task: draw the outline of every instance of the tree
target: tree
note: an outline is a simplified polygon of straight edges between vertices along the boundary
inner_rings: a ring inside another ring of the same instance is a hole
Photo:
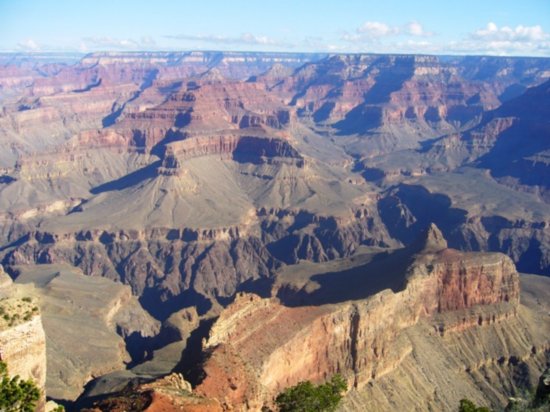
[[[33,412],[40,397],[40,391],[36,385],[30,380],[22,380],[17,376],[10,378],[8,371],[7,363],[0,361],[0,411],[5,412]]]
[[[347,387],[346,383],[342,377],[338,374],[333,376],[329,382],[316,386],[309,381],[303,381],[279,394],[275,400],[280,412],[330,412],[334,411]]]

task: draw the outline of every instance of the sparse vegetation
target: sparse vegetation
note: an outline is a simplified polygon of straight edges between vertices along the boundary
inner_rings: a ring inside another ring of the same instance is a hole
[[[538,388],[532,388],[531,392],[524,397],[512,398],[506,408],[506,412],[546,412],[550,411],[550,369],[546,369],[539,379]]]
[[[548,369],[540,376],[538,387],[524,393],[525,397],[510,398],[509,402],[505,410],[507,412],[546,412],[550,411],[550,369]],[[490,408],[476,406],[470,399],[461,399],[459,407],[459,412],[491,412]]]
[[[31,305],[32,301],[31,297],[24,297],[20,299],[8,298],[0,300],[0,330],[4,327],[12,327],[17,325],[17,324],[31,320],[34,315],[38,314],[39,310],[36,305]]]
[[[339,375],[334,375],[329,382],[315,386],[309,381],[303,381],[279,394],[275,400],[275,402],[280,412],[330,412],[335,410],[342,397],[343,392],[347,389],[346,381]]]
[[[488,407],[480,406],[475,405],[471,400],[467,399],[461,399],[460,402],[458,411],[461,412],[493,412]]]
[[[30,380],[21,380],[18,376],[10,377],[8,373],[8,368],[6,363],[0,361],[0,411],[5,412],[33,412],[40,397],[40,391],[36,385]]]
[[[505,410],[507,412],[546,412],[550,411],[550,402],[548,401],[540,403],[532,400],[520,399],[511,399]]]
[[[98,401],[94,403],[93,408],[87,409],[83,409],[82,412],[91,412],[98,411],[106,412],[116,410],[130,412],[138,412],[146,410],[152,401],[152,397],[151,392],[141,392],[131,383],[120,392],[110,397]]]

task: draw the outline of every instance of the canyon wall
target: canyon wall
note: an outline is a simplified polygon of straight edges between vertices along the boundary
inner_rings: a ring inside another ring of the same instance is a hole
[[[457,338],[470,329],[483,328],[482,335],[500,323],[516,319],[519,306],[519,278],[512,261],[504,255],[494,254],[463,253],[449,249],[423,248],[405,272],[402,286],[392,290],[386,289],[362,300],[327,304],[313,300],[305,305],[285,305],[275,298],[264,299],[251,295],[240,295],[221,315],[212,328],[205,346],[204,378],[195,389],[199,394],[218,399],[221,404],[241,410],[258,410],[283,389],[304,380],[323,381],[338,373],[343,374],[353,393],[362,393],[365,388],[375,386],[380,379],[399,370],[402,364],[409,362],[415,348],[407,334],[422,329],[434,340],[439,340],[441,345],[450,345],[448,335],[454,333]],[[432,406],[448,405],[455,397],[433,401]],[[473,347],[474,354],[466,363],[484,356]]]
[[[42,324],[42,320],[40,314],[34,314],[30,320],[21,322],[10,327],[4,327],[0,332],[0,360],[7,363],[9,375],[12,376],[18,375],[23,379],[29,379],[33,381],[41,391],[41,395],[37,405],[37,412],[43,412],[45,407],[46,371],[46,337]],[[8,301],[2,300],[0,303],[3,306]],[[11,300],[10,304],[16,305],[17,303]],[[24,304],[26,302],[18,301]]]

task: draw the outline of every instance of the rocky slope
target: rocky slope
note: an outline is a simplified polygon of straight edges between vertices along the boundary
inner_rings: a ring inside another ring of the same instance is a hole
[[[549,214],[546,179],[549,59],[526,58],[452,57],[392,55],[311,55],[201,52],[183,53],[94,53],[78,61],[64,56],[0,58],[0,140],[6,149],[0,153],[0,261],[11,268],[39,264],[67,264],[80,268],[84,274],[105,277],[128,285],[142,307],[162,322],[184,311],[197,310],[191,330],[212,319],[242,290],[266,294],[282,273],[304,261],[329,264],[336,259],[355,256],[366,247],[382,248],[408,246],[433,221],[441,228],[451,247],[464,251],[501,251],[510,256],[520,271],[549,274]],[[166,365],[175,363],[184,344],[155,338],[147,341],[151,352],[168,343]],[[281,298],[293,296],[294,306],[311,298],[307,290],[281,289]],[[121,367],[127,354],[118,349],[108,354]],[[109,341],[123,343],[109,328]],[[134,299],[132,312],[141,313]],[[81,372],[74,386],[81,387]]]
[[[479,122],[483,111],[497,107],[504,101],[514,96],[513,90],[524,90],[526,86],[543,82],[548,73],[548,61],[541,59],[444,58],[435,56],[393,56],[354,55],[350,56],[333,56],[319,62],[308,63],[275,87],[290,100],[290,104],[296,106],[301,116],[310,117],[316,124],[330,124],[338,129],[340,135],[367,135],[371,138],[353,141],[353,151],[362,156],[385,153],[399,149],[416,147],[417,142],[449,133]]]
[[[79,271],[67,266],[42,265],[38,267],[25,267],[20,269],[15,283],[20,295],[32,297],[35,305],[40,308],[45,334],[44,361],[47,357],[48,368],[42,379],[47,395],[58,400],[74,400],[81,392],[86,383],[95,377],[123,368],[132,361],[131,354],[138,360],[143,359],[146,348],[144,342],[158,334],[160,325],[143,310],[127,286],[116,284],[106,279],[86,277]]]
[[[343,374],[351,388],[342,410],[378,410],[397,407],[452,410],[461,397],[470,397],[495,406],[506,405],[506,395],[513,386],[514,366],[521,364],[539,369],[544,364],[549,343],[547,337],[528,320],[535,313],[519,304],[519,278],[511,261],[505,255],[462,253],[448,248],[438,228],[432,227],[424,244],[375,259],[369,264],[356,268],[353,278],[342,287],[348,295],[332,289],[330,277],[346,277],[345,272],[313,276],[309,284],[298,290],[279,289],[280,299],[263,299],[253,295],[242,294],[220,315],[203,346],[206,355],[203,367],[203,377],[196,389],[199,394],[217,399],[226,408],[240,410],[258,410],[284,388],[303,380],[324,381],[337,372]],[[439,392],[439,386],[460,374],[453,388]],[[405,388],[414,376],[419,379],[418,393]],[[490,379],[494,374],[507,376],[500,384]],[[526,373],[524,379],[536,378],[538,373]],[[550,325],[547,318],[541,326],[546,331]],[[479,369],[487,370],[485,378]],[[469,344],[477,338],[478,345]],[[451,364],[442,365],[444,359]],[[345,301],[346,296],[354,299]]]
[[[162,411],[201,412],[222,412],[222,408],[217,401],[201,397],[193,394],[191,386],[180,374],[175,373],[167,376],[154,382],[132,387],[128,386],[121,393],[116,396],[111,396],[106,399],[97,401],[89,408],[83,409],[84,412],[116,411],[114,412],[135,411],[162,412]]]
[[[37,411],[44,411],[45,404],[46,374],[46,346],[44,330],[42,324],[40,315],[36,315],[31,319],[15,326],[4,329],[0,332],[0,345],[1,355],[0,359],[8,364],[8,371],[10,376],[19,376],[23,379],[29,379],[33,381],[41,391],[41,395],[37,405]],[[5,304],[4,300],[0,304]],[[10,304],[15,304],[14,300]]]

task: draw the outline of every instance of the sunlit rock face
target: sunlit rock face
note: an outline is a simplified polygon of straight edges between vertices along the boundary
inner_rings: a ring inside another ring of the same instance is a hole
[[[417,396],[403,386],[401,399],[384,398],[370,383],[374,378],[383,387],[401,369],[403,382],[418,372],[416,346],[435,349],[437,339],[451,340],[454,333],[465,333],[456,350],[466,351],[466,340],[504,332],[504,325],[525,323],[511,264],[523,273],[550,274],[550,214],[548,206],[548,83],[550,60],[538,58],[458,57],[390,55],[307,55],[282,53],[146,52],[142,53],[98,53],[65,62],[14,58],[0,68],[0,141],[5,150],[0,151],[0,261],[14,275],[17,268],[46,264],[77,267],[86,275],[124,283],[124,307],[144,321],[144,329],[122,327],[112,339],[120,347],[103,352],[101,365],[131,363],[129,335],[135,332],[148,340],[150,353],[171,342],[142,309],[161,322],[195,309],[196,315],[177,334],[199,340],[209,332],[205,326],[243,291],[279,298],[261,303],[269,313],[285,313],[312,337],[301,336],[314,347],[324,347],[320,331],[329,330],[335,357],[320,350],[296,360],[281,337],[262,356],[250,354],[252,363],[264,372],[229,394],[228,403],[263,402],[281,388],[307,376],[318,381],[341,369],[354,389],[348,398],[361,411],[368,393],[379,408],[427,401],[434,408],[453,407],[454,397],[444,399],[426,389]],[[490,361],[475,353],[454,370],[480,371],[485,364],[504,375],[517,355],[534,371],[539,369],[545,346],[532,329],[528,338],[538,342],[533,358],[512,327],[502,341],[515,341],[508,349],[495,343],[484,347]],[[324,277],[330,288],[296,277],[295,282],[281,281],[281,273],[306,270],[309,265],[338,266],[342,258],[348,265],[384,251],[398,262],[388,268],[382,255],[367,272],[368,286],[344,271],[345,283]],[[209,339],[214,360],[232,359],[235,349],[228,346],[221,332]],[[83,383],[80,371],[67,379],[71,398],[77,396]],[[223,384],[203,381],[203,393],[226,393]],[[278,334],[304,352],[302,340],[281,330]],[[367,344],[353,335],[367,333],[369,323],[374,329]],[[468,383],[471,399],[484,400],[480,392]],[[503,390],[489,401],[501,406]],[[170,371],[180,360],[171,352]],[[420,330],[427,331],[429,338],[416,340]],[[219,341],[225,352],[216,352],[213,342]],[[507,381],[507,388],[518,388],[519,382]],[[287,359],[285,371],[276,359]],[[426,232],[428,241],[416,242]]]
[[[305,380],[322,381],[339,372],[344,375],[353,391],[360,393],[367,385],[374,385],[383,376],[390,376],[412,357],[414,348],[407,335],[430,325],[429,335],[445,344],[444,339],[451,334],[467,336],[471,329],[484,328],[482,333],[493,334],[488,328],[516,318],[519,305],[519,277],[511,260],[502,254],[463,253],[447,248],[445,240],[437,227],[432,226],[413,247],[387,259],[389,270],[391,260],[401,260],[406,264],[400,269],[392,267],[395,273],[379,272],[377,276],[394,277],[394,287],[370,295],[366,283],[364,299],[339,302],[337,296],[332,302],[322,293],[323,277],[317,277],[320,288],[302,296],[304,304],[295,304],[288,292],[283,299],[263,299],[254,295],[242,294],[223,312],[212,328],[203,348],[207,356],[204,366],[204,378],[196,389],[198,393],[241,408],[255,410],[268,403],[283,389]],[[484,354],[473,347],[473,358],[480,359]],[[366,265],[356,276],[366,275],[370,269]],[[444,397],[433,404],[449,402],[452,397]],[[463,359],[466,364],[473,359]]]

